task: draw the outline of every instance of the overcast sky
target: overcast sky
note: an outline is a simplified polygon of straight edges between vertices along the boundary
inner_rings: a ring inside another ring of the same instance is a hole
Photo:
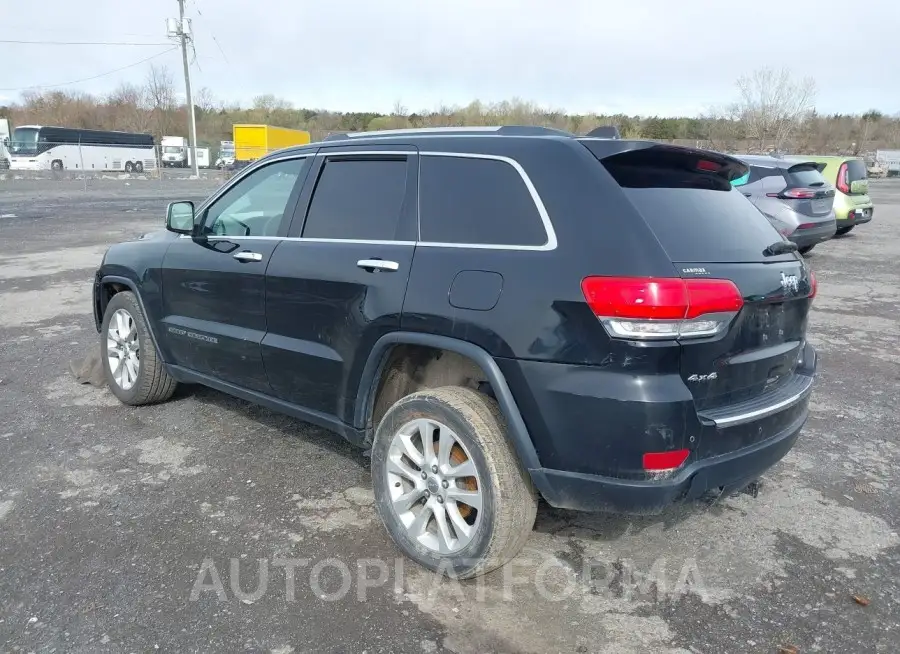
[[[343,110],[389,111],[397,101],[412,111],[479,100],[491,102],[518,97],[544,106],[580,112],[674,115],[694,114],[735,99],[735,78],[758,67],[788,65],[797,77],[814,76],[818,88],[816,105],[820,112],[861,112],[874,107],[890,115],[900,111],[900,0],[788,2],[784,0],[679,0],[187,0],[187,15],[193,19],[197,56],[192,72],[195,88],[206,86],[220,99],[249,103],[255,95],[273,93],[299,106]],[[87,79],[139,61],[166,50],[165,19],[177,15],[177,0],[0,0],[0,41],[125,41],[156,44],[144,46],[90,46],[0,43],[0,104],[16,100],[22,88]],[[62,88],[105,94],[122,81],[143,82],[150,62]],[[181,84],[181,57],[175,50],[152,60],[168,66]]]

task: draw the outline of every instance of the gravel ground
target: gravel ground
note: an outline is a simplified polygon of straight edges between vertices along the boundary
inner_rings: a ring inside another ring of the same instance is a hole
[[[87,192],[79,180],[0,180],[0,507],[0,652],[536,652],[670,653],[776,652],[791,645],[801,652],[896,652],[900,638],[900,510],[895,496],[900,467],[900,421],[896,407],[900,374],[900,182],[874,181],[875,221],[814,250],[809,259],[821,282],[809,331],[823,358],[808,425],[795,450],[766,476],[760,495],[676,508],[659,517],[638,520],[541,509],[526,551],[514,564],[473,584],[439,580],[400,559],[374,514],[366,458],[324,431],[202,388],[185,388],[168,404],[137,409],[121,406],[107,390],[75,384],[67,366],[98,343],[90,313],[90,279],[106,245],[161,227],[165,203],[172,199],[201,199],[215,187],[216,180],[91,180]]]

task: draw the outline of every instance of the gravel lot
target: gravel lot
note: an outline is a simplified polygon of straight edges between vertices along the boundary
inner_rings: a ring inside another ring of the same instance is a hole
[[[67,365],[98,343],[90,313],[90,279],[107,245],[161,227],[165,203],[172,199],[200,199],[214,188],[216,180],[91,180],[87,192],[80,180],[0,180],[0,575],[0,652],[531,652],[776,652],[792,644],[800,652],[896,652],[900,638],[900,510],[896,498],[900,459],[900,180],[873,180],[875,220],[814,250],[809,259],[821,282],[809,330],[823,360],[808,425],[795,451],[767,475],[758,499],[743,495],[720,503],[691,505],[648,520],[541,510],[527,550],[515,564],[476,583],[461,585],[433,578],[410,563],[401,563],[374,513],[366,458],[321,430],[202,388],[183,388],[170,404],[138,409],[122,407],[108,391],[75,384]]]

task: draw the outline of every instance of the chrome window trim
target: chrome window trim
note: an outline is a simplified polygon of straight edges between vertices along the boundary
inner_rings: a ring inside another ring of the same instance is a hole
[[[424,247],[487,250],[518,251],[534,251],[543,252],[555,250],[558,246],[557,236],[547,209],[532,181],[520,163],[513,158],[502,155],[468,152],[400,150],[343,150],[334,151],[320,150],[316,152],[287,155],[270,160],[265,163],[273,163],[284,160],[311,157],[329,157],[379,155],[409,155],[482,159],[500,161],[508,164],[516,170],[526,187],[537,209],[548,240],[542,245],[521,245],[465,243],[447,243],[424,241],[342,239],[295,237],[261,236],[233,236],[207,235],[208,240],[223,240],[231,239],[256,240],[297,241],[315,243],[339,243],[363,245],[398,245]],[[223,194],[246,175],[260,167],[252,165],[232,180],[232,184],[223,187],[197,210],[204,211]],[[183,234],[178,238],[192,238],[192,236]]]
[[[421,151],[419,155],[425,157],[451,157],[501,161],[513,167],[518,173],[526,187],[537,209],[548,240],[543,244],[538,246],[528,245],[447,243],[424,241],[419,240],[418,245],[424,247],[480,249],[526,251],[551,251],[557,248],[558,243],[554,227],[544,204],[532,181],[520,163],[513,158],[501,155],[478,153],[455,152]]]

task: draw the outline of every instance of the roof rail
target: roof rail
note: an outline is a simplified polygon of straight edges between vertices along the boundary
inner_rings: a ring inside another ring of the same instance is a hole
[[[564,130],[549,127],[533,126],[505,125],[507,126],[464,126],[417,128],[403,128],[399,129],[333,133],[327,136],[324,141],[350,140],[358,138],[372,138],[396,136],[443,135],[492,134],[514,136],[557,136],[574,137],[575,135]]]

